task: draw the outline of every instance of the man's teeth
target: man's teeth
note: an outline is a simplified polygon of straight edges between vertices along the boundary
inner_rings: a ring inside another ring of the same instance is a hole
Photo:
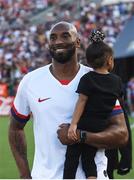
[[[56,49],[56,52],[62,52],[66,49]]]

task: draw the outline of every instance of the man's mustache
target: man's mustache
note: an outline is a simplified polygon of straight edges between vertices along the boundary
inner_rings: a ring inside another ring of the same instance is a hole
[[[72,43],[64,44],[57,44],[49,46],[49,48],[54,50],[61,49],[65,49],[63,48],[68,49],[69,49],[75,46],[75,43],[73,41]]]

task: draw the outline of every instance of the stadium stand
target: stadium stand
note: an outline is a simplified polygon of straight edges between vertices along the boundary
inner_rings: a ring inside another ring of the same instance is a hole
[[[109,45],[113,46],[116,41],[118,35],[122,30],[126,21],[132,16],[134,8],[134,3],[132,2],[115,4],[103,6],[101,5],[100,1],[94,1],[86,3],[90,1],[77,1],[77,5],[74,1],[68,1],[56,0],[52,1],[48,0],[44,1],[45,0],[21,0],[17,1],[7,0],[0,0],[0,66],[0,84],[7,83],[9,88],[8,93],[10,97],[15,94],[18,82],[25,74],[39,67],[51,62],[51,58],[48,51],[47,36],[48,38],[48,29],[57,21],[61,20],[65,20],[71,22],[75,24],[80,34],[81,42],[81,48],[79,51],[79,56],[80,62],[85,63],[85,55],[84,51],[88,43],[88,37],[90,33],[93,28],[102,28],[106,35],[106,41]],[[35,18],[36,19],[39,23],[34,22]]]

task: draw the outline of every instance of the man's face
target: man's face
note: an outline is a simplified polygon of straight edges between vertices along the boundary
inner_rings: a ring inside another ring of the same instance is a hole
[[[69,26],[62,24],[60,24],[56,26],[51,30],[49,42],[49,47],[50,53],[53,59],[58,62],[62,64],[66,64],[65,63],[70,61],[75,53],[77,46],[77,41],[78,39],[76,33],[71,30]]]

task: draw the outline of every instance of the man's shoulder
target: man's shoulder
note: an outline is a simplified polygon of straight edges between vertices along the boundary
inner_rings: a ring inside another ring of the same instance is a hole
[[[85,74],[86,73],[92,71],[94,70],[91,68],[91,67],[83,65],[84,64],[80,64],[81,68]]]
[[[41,74],[47,72],[48,68],[49,70],[50,65],[50,64],[36,69],[27,74],[27,75],[32,76],[38,76],[38,74]]]
[[[34,84],[35,84],[35,81],[37,83],[41,81],[43,77],[47,76],[48,70],[50,65],[46,65],[46,66],[36,69],[26,74],[21,81],[21,86],[27,86],[25,85],[30,86]]]
[[[43,77],[46,73],[47,74],[50,64],[45,66],[44,66],[36,69],[30,72],[23,77],[28,80],[32,79],[36,78],[35,79],[43,75]]]

